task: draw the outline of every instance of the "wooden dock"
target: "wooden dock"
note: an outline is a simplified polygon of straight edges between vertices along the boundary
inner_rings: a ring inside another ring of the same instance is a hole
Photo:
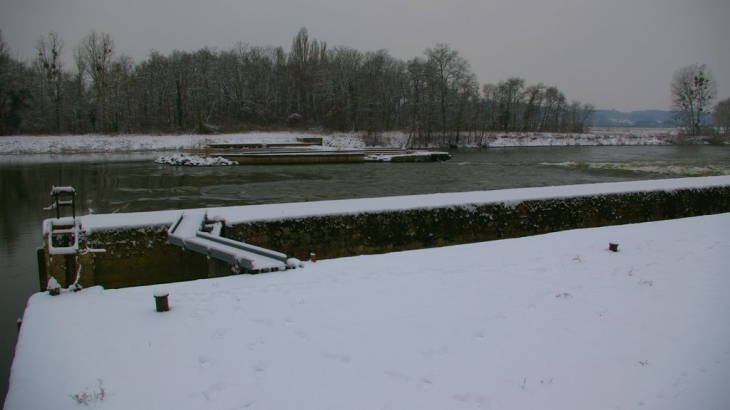
[[[231,161],[235,161],[243,165],[299,164],[343,163],[361,163],[365,161],[364,156],[362,152],[348,151],[320,151],[300,149],[298,150],[274,149],[249,149],[247,150],[232,152],[220,152],[211,154],[211,156],[219,156]]]
[[[208,147],[212,149],[246,149],[269,148],[303,148],[315,146],[321,146],[321,144],[300,142],[276,143],[267,143],[262,142],[258,143],[214,143],[208,144]]]
[[[212,149],[251,149],[282,148],[305,148],[315,146],[323,146],[323,139],[315,137],[301,137],[296,139],[296,141],[271,143],[264,142],[250,143],[214,143],[208,144],[208,147]]]
[[[213,157],[222,157],[228,160],[237,162],[244,165],[301,164],[344,163],[385,162],[437,162],[448,161],[452,156],[446,152],[417,150],[389,149],[376,148],[370,149],[322,150],[317,150],[301,147],[288,146],[286,147],[277,147],[236,149],[232,147],[228,150],[211,153]],[[229,144],[238,146],[244,144]]]

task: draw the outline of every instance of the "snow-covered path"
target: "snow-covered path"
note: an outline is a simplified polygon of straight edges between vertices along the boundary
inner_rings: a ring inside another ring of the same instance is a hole
[[[436,249],[306,263],[305,269],[254,276],[239,276],[165,285],[170,294],[170,312],[154,312],[153,287],[106,290],[97,287],[54,297],[38,293],[28,302],[13,369],[5,409],[79,409],[75,396],[87,395],[90,407],[102,409],[159,408],[186,409],[531,409],[730,409],[727,382],[730,378],[730,213],[689,219],[563,232],[540,236]],[[608,241],[619,242],[619,253],[607,251]]]

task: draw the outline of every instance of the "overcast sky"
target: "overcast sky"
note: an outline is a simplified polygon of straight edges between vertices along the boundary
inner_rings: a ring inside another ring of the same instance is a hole
[[[468,60],[480,83],[494,83],[515,76],[524,78],[527,84],[541,83],[557,86],[570,98],[594,104],[597,108],[622,110],[669,109],[670,101],[669,87],[674,70],[693,63],[707,63],[719,84],[719,99],[730,98],[730,0],[323,0],[298,1],[294,0],[0,0],[0,29],[9,47],[23,59],[32,59],[35,39],[51,31],[56,31],[66,44],[64,53],[69,62],[72,50],[92,29],[109,33],[115,42],[117,52],[132,56],[137,62],[146,58],[152,49],[166,55],[175,49],[193,51],[206,46],[228,49],[240,41],[252,45],[283,46],[288,52],[292,40],[302,26],[308,29],[310,38],[328,42],[328,46],[345,45],[364,51],[387,49],[395,57],[406,60],[422,55],[425,49],[440,43],[449,44]]]

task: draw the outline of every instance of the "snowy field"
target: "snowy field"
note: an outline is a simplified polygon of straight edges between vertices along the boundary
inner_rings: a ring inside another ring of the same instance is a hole
[[[299,137],[323,137],[323,149],[342,148],[362,148],[368,145],[374,145],[397,148],[405,148],[409,135],[399,132],[390,132],[379,134],[377,141],[360,133],[338,133],[325,135],[305,133],[270,132],[272,133],[255,133],[212,135],[164,135],[160,136],[136,135],[107,136],[101,135],[43,136],[10,136],[0,138],[0,154],[59,154],[82,153],[125,153],[155,151],[204,151],[208,143],[270,143],[293,142]],[[480,141],[483,146],[496,147],[602,145],[668,145],[667,137],[676,136],[676,130],[655,129],[651,130],[631,129],[599,129],[594,132],[585,134],[519,133],[490,133],[478,142],[475,138],[462,138],[463,146],[478,146]]]
[[[496,409],[729,409],[727,386],[730,375],[730,213],[680,220],[562,232],[539,236],[444,248],[306,263],[305,269],[251,276],[245,275],[165,285],[170,294],[170,312],[155,313],[153,294],[161,286],[106,290],[97,287],[58,296],[37,293],[29,301],[20,335],[5,410],[86,408],[113,409]],[[607,251],[609,240],[619,242],[619,253]]]

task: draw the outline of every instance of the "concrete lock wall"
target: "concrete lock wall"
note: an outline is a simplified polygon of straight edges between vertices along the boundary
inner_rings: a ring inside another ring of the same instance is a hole
[[[110,288],[136,286],[198,279],[207,277],[208,264],[205,256],[187,251],[167,243],[167,226],[161,226],[122,230],[96,232],[86,237],[90,248],[105,249],[104,253],[93,254],[95,277],[95,284]]]
[[[468,205],[431,209],[414,209],[404,211],[316,217],[250,223],[227,227],[227,237],[276,250],[301,259],[307,258],[312,251],[321,259],[428,248],[526,236],[564,230],[653,221],[726,212],[730,211],[730,187],[647,192],[525,201],[515,205],[499,204]]]
[[[49,255],[46,249],[45,269],[39,269],[48,276],[53,276],[63,288],[73,283],[79,265],[82,266],[79,284],[85,287],[100,285],[106,288],[119,288],[200,279],[208,276],[208,262],[205,256],[186,251],[181,248],[167,244],[167,225],[93,232],[82,237],[80,249],[88,249],[104,250],[104,252],[81,255]],[[41,276],[41,289],[45,290],[46,283]]]
[[[337,215],[254,222],[224,227],[226,237],[285,253],[289,256],[305,260],[312,251],[321,259],[428,248],[526,236],[563,230],[642,222],[730,212],[730,186],[696,189],[644,192],[525,201],[514,204],[495,203],[346,215]],[[167,225],[93,232],[83,238],[82,248],[105,249],[105,253],[96,253],[75,257],[55,256],[51,262],[46,250],[46,273],[52,275],[65,287],[75,278],[76,263],[83,265],[80,284],[85,287],[96,285],[112,288],[146,285],[198,279],[229,274],[231,270],[221,262],[207,260],[205,255],[195,253],[167,244]],[[42,279],[41,289],[46,289]]]

